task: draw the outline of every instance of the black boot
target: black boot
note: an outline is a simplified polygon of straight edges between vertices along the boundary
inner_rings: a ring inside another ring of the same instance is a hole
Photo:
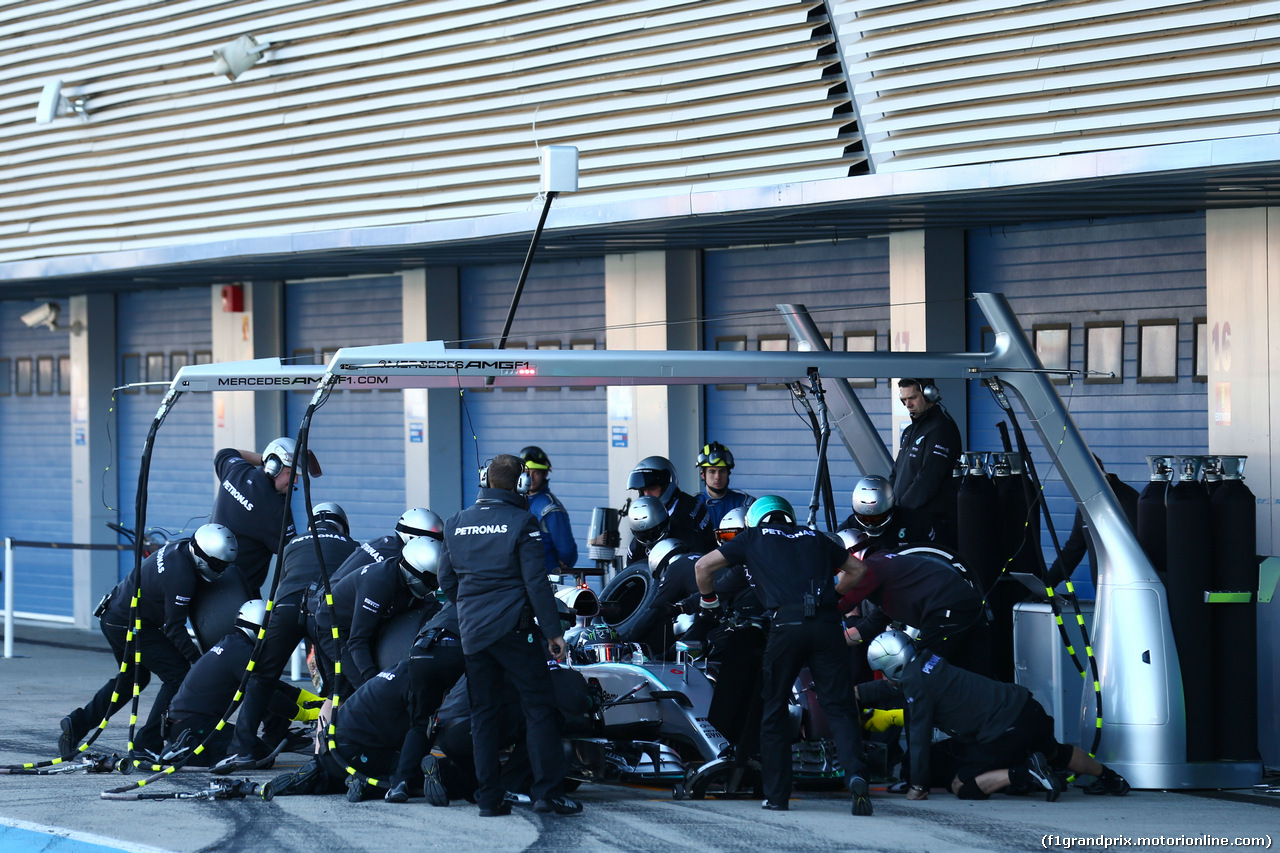
[[[65,716],[60,722],[61,733],[58,741],[59,755],[65,761],[73,759],[78,751],[78,745],[82,735],[76,733],[72,716]]]
[[[1115,796],[1125,796],[1130,790],[1129,784],[1122,776],[1111,769],[1104,766],[1103,773],[1091,783],[1083,788],[1083,793],[1090,795],[1098,795],[1109,794]]]
[[[346,781],[346,787],[347,789],[346,798],[348,802],[358,803],[365,799],[366,793],[370,788],[361,777],[354,775],[350,775]]]
[[[270,801],[276,796],[299,795],[316,793],[325,773],[314,758],[304,764],[299,770],[277,776],[263,785],[262,790],[262,796],[264,800]]]

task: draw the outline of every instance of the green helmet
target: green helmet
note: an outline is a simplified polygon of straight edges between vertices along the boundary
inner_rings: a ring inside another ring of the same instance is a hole
[[[746,521],[748,527],[758,527],[762,522],[773,523],[784,521],[788,524],[795,525],[795,514],[791,505],[786,499],[776,495],[765,495],[755,500],[748,509]],[[784,519],[777,517],[779,513],[783,515]]]

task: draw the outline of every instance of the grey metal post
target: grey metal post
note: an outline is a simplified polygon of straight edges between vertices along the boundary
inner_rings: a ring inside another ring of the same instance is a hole
[[[1244,762],[1187,763],[1186,758],[1186,725],[1181,674],[1169,620],[1165,589],[1130,528],[1121,507],[1058,394],[1048,379],[1006,300],[1000,294],[974,294],[992,329],[1008,332],[1010,355],[1028,371],[999,373],[999,378],[1017,393],[1044,446],[1056,460],[1066,482],[1094,536],[1099,563],[1093,642],[1098,661],[1104,700],[1103,731],[1098,758],[1142,789],[1225,787],[1247,787],[1262,775],[1260,764]],[[1091,691],[1085,691],[1081,711],[1082,743],[1092,740],[1094,717]]]
[[[14,589],[13,570],[14,566],[12,537],[5,537],[4,579],[4,612],[5,622],[4,655],[6,659],[13,658],[14,619]]]
[[[843,406],[835,406],[828,402],[831,424],[838,432],[851,457],[864,475],[875,474],[887,476],[893,469],[893,459],[846,377],[834,377],[823,380],[831,383]],[[779,304],[776,309],[783,315],[792,336],[808,345],[811,351],[824,352],[830,351],[824,338],[803,304]]]

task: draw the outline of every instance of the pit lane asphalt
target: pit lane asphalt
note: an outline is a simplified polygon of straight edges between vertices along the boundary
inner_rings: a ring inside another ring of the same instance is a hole
[[[544,817],[519,806],[512,817],[481,819],[475,806],[463,803],[438,810],[419,799],[395,806],[377,800],[353,805],[341,797],[284,797],[274,800],[113,802],[100,799],[100,792],[143,777],[90,774],[78,771],[54,776],[0,775],[0,851],[79,853],[101,850],[338,853],[342,851],[593,851],[852,850],[889,853],[1043,849],[1044,836],[1135,838],[1157,836],[1269,837],[1280,843],[1280,795],[1196,795],[1137,791],[1124,798],[1086,797],[1074,788],[1050,805],[1038,797],[994,797],[986,802],[962,802],[940,791],[919,804],[885,793],[873,793],[874,817],[852,818],[847,799],[833,792],[798,792],[788,812],[763,812],[756,800],[674,801],[666,789],[586,784],[575,794],[586,806],[581,817]],[[117,668],[100,633],[19,623],[15,627],[15,659],[0,659],[0,765],[54,757],[60,717],[87,699]],[[176,774],[148,787],[153,792],[203,789],[211,777],[200,772]],[[128,714],[124,709],[94,745],[93,750],[124,751]],[[287,754],[276,769],[239,775],[261,783],[303,758]],[[144,692],[140,717],[144,719],[152,687]]]

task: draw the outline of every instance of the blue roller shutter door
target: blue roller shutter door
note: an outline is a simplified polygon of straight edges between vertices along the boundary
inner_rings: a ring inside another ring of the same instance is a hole
[[[1113,384],[1098,384],[1077,378],[1057,388],[1086,441],[1109,470],[1140,491],[1149,478],[1144,456],[1157,453],[1206,454],[1208,426],[1206,384],[1194,380],[1194,320],[1206,314],[1205,223],[1202,213],[1173,217],[1121,219],[1096,223],[1074,222],[968,232],[968,290],[1004,292],[1029,337],[1037,324],[1070,324],[1070,368],[1084,368],[1085,323],[1118,322],[1123,324],[1123,381]],[[1177,319],[1177,379],[1171,383],[1145,383],[1137,381],[1139,321]],[[1070,532],[1076,506],[1021,408],[1016,409],[1030,445],[1060,541]],[[970,382],[969,386],[969,450],[1002,450],[996,423],[1006,418],[980,383]],[[969,317],[968,340],[971,348],[983,347],[983,320],[976,310]],[[1074,578],[1082,596],[1092,596],[1086,556]],[[1047,530],[1042,537],[1047,562],[1055,559]]]
[[[136,530],[135,502],[143,446],[175,367],[211,358],[211,288],[204,286],[174,290],[125,293],[117,297],[117,384],[136,381],[164,383],[116,393],[120,441],[118,459],[118,507],[120,524]],[[186,536],[208,520],[217,483],[213,470],[213,427],[211,394],[190,392],[177,401],[157,433],[149,473],[145,526],[167,536]],[[119,564],[121,578],[134,566],[133,552],[121,552]]]
[[[363,540],[389,534],[405,508],[405,478],[403,394],[397,390],[355,390],[345,387],[334,392],[313,417],[309,441],[323,468],[323,476],[311,482],[313,502],[336,501],[347,511],[353,537]],[[319,362],[339,347],[401,342],[403,337],[401,278],[394,276],[288,284],[285,292],[286,356]],[[287,392],[286,421],[288,435],[295,437],[312,395],[308,392]]]
[[[832,336],[831,349],[843,352],[847,336],[874,333],[874,350],[887,351],[889,326],[889,270],[887,238],[844,242],[706,252],[704,264],[704,349],[733,348],[739,339],[746,350],[755,351],[788,334],[785,322],[774,306],[780,303],[804,303],[820,330]],[[790,500],[803,522],[812,494],[816,464],[816,445],[807,418],[797,414],[791,393],[785,388],[764,388],[749,383],[743,388],[705,388],[705,434],[688,439],[699,445],[705,440],[721,441],[734,453],[736,465],[730,485],[754,495],[778,494]],[[860,473],[834,431],[828,453],[838,520],[849,514],[849,495]],[[855,390],[880,434],[887,443],[890,429],[888,382],[882,378],[871,387]],[[688,492],[696,493],[701,485],[696,471],[679,472]]]
[[[60,359],[69,354],[69,332],[26,327],[20,316],[37,306],[31,301],[0,303],[0,384],[0,435],[4,436],[0,467],[0,536],[26,541],[69,542],[71,513],[71,447],[69,377],[58,375]],[[70,551],[30,548],[15,550],[14,586],[16,611],[68,619],[72,617],[72,557]],[[39,381],[42,367],[45,375],[44,388]],[[68,306],[64,300],[60,304],[64,317]]]
[[[540,445],[552,461],[550,488],[567,508],[579,553],[578,565],[587,565],[586,534],[594,506],[618,506],[623,496],[608,494],[606,392],[603,387],[586,390],[566,388],[552,390],[534,389],[469,392],[465,395],[462,420],[463,497],[468,501],[475,495],[477,464],[500,453],[516,454],[527,445]],[[534,265],[531,271],[513,322],[508,347],[544,346],[604,348],[604,265],[602,257]],[[518,265],[466,267],[460,271],[462,346],[497,346],[520,269]]]

